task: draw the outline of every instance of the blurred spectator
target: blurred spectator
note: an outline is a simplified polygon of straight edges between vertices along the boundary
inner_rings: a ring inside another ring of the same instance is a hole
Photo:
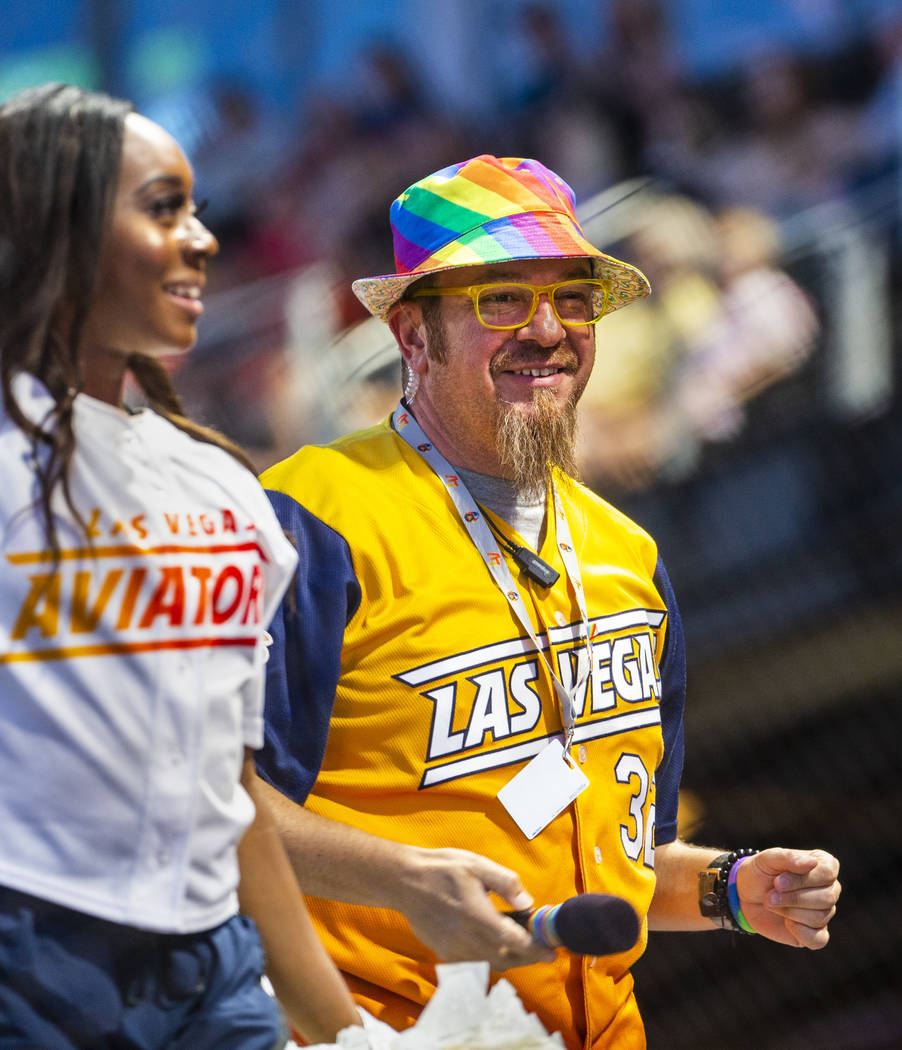
[[[434,110],[428,104],[419,78],[415,76],[409,58],[403,55],[398,47],[384,41],[374,40],[364,48],[359,64],[356,88],[355,109],[356,130],[362,136],[377,136],[385,132],[391,133],[405,122],[419,122]]]
[[[603,491],[612,487],[641,490],[662,476],[677,478],[694,469],[702,444],[736,437],[744,422],[744,404],[774,382],[798,369],[811,353],[818,330],[818,320],[808,297],[777,264],[780,247],[776,223],[751,208],[732,208],[715,217],[695,201],[670,194],[651,204],[625,252],[650,276],[654,294],[631,311],[617,312],[598,326],[597,366],[585,395],[580,453],[587,482]]]
[[[720,247],[718,273],[721,295],[717,312],[688,345],[688,351],[675,376],[676,399],[690,433],[698,440],[723,440],[737,436],[744,420],[744,404],[767,387],[801,367],[813,349],[820,324],[809,298],[777,264],[780,247],[776,223],[753,209],[736,207],[724,210],[716,219]]]
[[[848,103],[820,101],[811,89],[807,70],[798,55],[768,50],[748,60],[742,71],[740,86],[743,121],[738,130],[719,136],[715,143],[693,156],[684,157],[683,175],[718,205],[739,204],[751,206],[781,219],[807,208],[844,195],[858,172],[869,163],[870,155],[857,107]]]
[[[421,86],[409,55],[380,40],[365,47],[349,77],[350,91],[343,97],[322,92],[307,109],[308,117],[299,146],[284,167],[267,222],[265,245],[271,258],[290,258],[292,240],[304,245],[299,253],[304,261],[328,260],[338,273],[340,327],[360,321],[365,313],[350,292],[349,279],[364,271],[377,272],[392,265],[391,245],[383,228],[385,202],[394,198],[421,170],[441,167],[460,152],[463,135],[456,124],[442,117]]]
[[[865,185],[882,180],[881,188],[891,200],[892,215],[889,224],[897,257],[902,249],[902,13],[895,12],[876,21],[872,33],[873,44],[880,71],[878,82],[862,113],[862,130],[872,149],[873,162],[862,181]]]
[[[605,29],[603,40],[588,72],[598,107],[613,124],[621,152],[622,177],[645,172],[646,150],[659,138],[671,134],[674,122],[683,120],[682,105],[686,76],[673,38],[666,7],[657,0],[611,0],[602,4]]]
[[[209,104],[204,122],[191,153],[199,195],[209,202],[204,218],[214,230],[223,249],[222,264],[218,263],[214,279],[218,288],[257,276],[253,263],[246,259],[241,250],[255,228],[261,200],[266,197],[284,153],[285,143],[281,130],[273,120],[265,114],[252,87],[237,77],[221,76],[209,85],[206,94]]]
[[[516,112],[547,104],[551,100],[568,95],[573,89],[574,74],[573,45],[568,35],[559,9],[546,3],[527,3],[517,15],[511,28],[511,36],[520,38],[522,54],[512,78],[511,92],[504,109]],[[512,72],[504,71],[510,77]]]
[[[891,166],[898,167],[902,145],[902,11],[876,21],[872,32],[873,44],[880,70],[878,82],[863,115],[865,132],[876,153],[884,157]]]
[[[297,121],[297,134],[285,148],[280,169],[259,201],[255,225],[249,232],[246,251],[254,260],[261,275],[299,268],[330,257],[338,237],[343,236],[342,220],[353,201],[345,191],[343,175],[351,147],[356,140],[355,120],[350,104],[333,94],[321,91],[305,99],[305,119]],[[320,192],[320,187],[334,185],[333,195]]]
[[[612,484],[625,489],[643,488],[656,478],[663,464],[675,455],[674,440],[680,429],[672,380],[690,344],[716,316],[719,292],[714,275],[717,246],[715,229],[709,213],[697,203],[682,196],[662,195],[644,202],[639,223],[620,252],[648,274],[653,295],[635,304],[630,311],[617,311],[597,326],[596,367],[584,395],[581,422],[581,460],[587,482],[603,492]]]
[[[578,50],[558,7],[550,3],[529,3],[520,11],[510,29],[511,47],[517,57],[513,74],[505,70],[508,80],[506,97],[500,105],[491,140],[479,147],[497,155],[526,156],[540,159],[554,157],[556,169],[574,189],[577,199],[582,199],[623,177],[624,167],[619,140],[611,118],[605,108],[598,105],[592,90],[593,75],[577,57]]]

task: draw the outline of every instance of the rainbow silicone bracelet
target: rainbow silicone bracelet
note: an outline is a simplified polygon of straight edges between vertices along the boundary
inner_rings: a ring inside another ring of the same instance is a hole
[[[746,856],[736,861],[731,868],[728,879],[728,898],[731,910],[736,921],[744,932],[750,934],[757,933],[745,917],[741,909],[738,893],[737,881],[738,871],[741,865],[750,858]]]

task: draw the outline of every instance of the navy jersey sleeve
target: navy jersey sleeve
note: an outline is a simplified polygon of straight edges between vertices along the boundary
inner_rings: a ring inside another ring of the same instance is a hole
[[[361,591],[355,576],[349,549],[343,537],[282,492],[266,491],[282,525],[297,547],[299,558],[297,574],[269,629],[273,639],[266,671],[264,747],[256,755],[260,775],[293,800],[303,803],[310,791],[322,763],[340,668],[340,658],[345,627],[360,603]]]
[[[674,841],[677,836],[677,820],[678,796],[684,756],[683,715],[686,691],[686,665],[684,633],[675,595],[664,565],[659,558],[656,568],[654,582],[666,604],[668,612],[667,629],[661,667],[662,688],[661,711],[664,756],[655,774],[656,793],[655,844],[663,844]]]

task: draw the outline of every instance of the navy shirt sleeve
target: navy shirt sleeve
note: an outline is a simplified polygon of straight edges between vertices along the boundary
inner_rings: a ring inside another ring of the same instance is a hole
[[[343,537],[282,492],[266,491],[280,522],[298,549],[299,561],[296,577],[270,627],[273,640],[266,669],[265,718],[265,743],[256,757],[259,774],[295,802],[303,803],[313,786],[324,756],[340,667],[340,659],[345,627],[360,604],[361,592],[353,567],[349,547]]]
[[[681,618],[672,586],[663,563],[659,557],[653,581],[666,604],[668,613],[666,639],[660,668],[662,682],[661,715],[664,746],[664,756],[655,774],[656,794],[655,831],[655,844],[664,844],[674,841],[677,836],[678,795],[684,757],[683,715],[686,692],[686,667],[685,642]]]

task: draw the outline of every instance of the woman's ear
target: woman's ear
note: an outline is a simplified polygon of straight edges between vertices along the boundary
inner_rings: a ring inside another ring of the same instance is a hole
[[[395,307],[388,319],[388,323],[395,338],[408,369],[423,375],[426,371],[427,353],[426,333],[421,311],[418,306],[407,302],[402,302]]]

